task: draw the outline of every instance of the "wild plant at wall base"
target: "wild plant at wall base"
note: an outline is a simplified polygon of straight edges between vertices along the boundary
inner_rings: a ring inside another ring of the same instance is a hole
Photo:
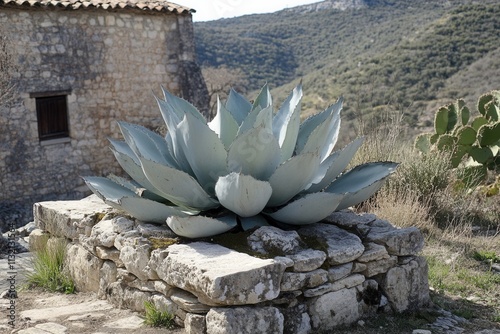
[[[209,123],[193,105],[163,89],[164,99],[156,99],[167,128],[167,133],[164,137],[141,126],[118,122],[125,141],[110,139],[111,149],[119,163],[132,179],[131,181],[118,177],[84,177],[85,182],[92,191],[109,205],[143,221],[167,224],[178,235],[190,238],[208,237],[239,227],[245,230],[277,221],[293,225],[312,224],[325,218],[333,211],[340,210],[364,201],[381,188],[387,177],[395,171],[397,162],[376,162],[363,164],[343,172],[364,140],[358,138],[340,150],[334,151],[341,122],[342,99],[300,124],[302,87],[298,84],[275,114],[269,89],[266,84],[252,103],[232,89],[225,104],[218,100],[216,117]]]

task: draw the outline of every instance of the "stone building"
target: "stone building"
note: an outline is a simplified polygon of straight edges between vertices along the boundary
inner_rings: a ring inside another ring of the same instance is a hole
[[[3,52],[11,53],[14,64],[11,80],[15,86],[14,101],[0,106],[0,225],[18,216],[17,226],[27,222],[25,212],[37,201],[51,199],[77,199],[89,193],[80,176],[122,173],[108,147],[107,137],[121,138],[116,120],[140,124],[150,128],[161,126],[163,122],[153,95],[161,96],[161,86],[201,108],[208,105],[208,96],[201,72],[195,61],[192,15],[193,10],[162,0],[64,0],[0,0],[0,35],[6,38],[8,46]]]

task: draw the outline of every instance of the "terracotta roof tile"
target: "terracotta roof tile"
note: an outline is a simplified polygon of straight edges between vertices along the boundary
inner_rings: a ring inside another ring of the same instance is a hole
[[[190,13],[195,12],[195,10],[166,1],[162,0],[89,0],[64,0],[66,1],[58,0],[0,0],[0,6],[4,4],[7,5],[14,5],[36,7],[62,7],[70,9],[74,9],[91,7],[107,9],[125,9],[125,8],[146,10],[152,11],[169,12],[182,14],[183,13]]]

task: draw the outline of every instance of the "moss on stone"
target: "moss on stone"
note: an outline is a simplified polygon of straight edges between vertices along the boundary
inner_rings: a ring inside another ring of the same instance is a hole
[[[175,238],[168,238],[164,237],[164,238],[153,237],[149,237],[148,240],[150,241],[152,249],[157,249],[166,248],[171,245],[179,243],[179,239]]]

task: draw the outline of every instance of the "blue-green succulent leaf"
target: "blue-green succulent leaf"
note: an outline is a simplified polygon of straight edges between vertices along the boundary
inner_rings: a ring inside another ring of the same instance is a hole
[[[269,226],[269,224],[267,220],[261,215],[255,215],[257,216],[247,217],[240,217],[240,221],[242,229],[245,231],[264,226]]]
[[[134,180],[129,180],[122,177],[112,174],[107,176],[107,178],[118,184],[127,188],[131,190],[138,195],[145,198],[158,202],[167,202],[164,197],[156,194]],[[142,167],[138,166],[139,170]],[[142,174],[142,169],[141,172]]]
[[[227,161],[228,171],[233,172],[237,172],[252,176],[257,179],[262,180],[267,180],[274,172],[281,162],[281,154],[278,142],[271,132],[261,126],[250,130],[237,137],[231,145],[227,157]]]
[[[359,203],[367,199],[380,189],[380,188],[384,183],[386,178],[395,171],[398,164],[391,162],[374,162],[357,166],[339,177],[329,186],[325,190],[326,192],[335,193],[341,193],[346,195],[337,209],[340,210]]]
[[[231,88],[226,105],[227,109],[231,114],[239,125],[241,125],[248,114],[252,108],[252,104],[241,95]]]
[[[269,179],[269,182],[272,188],[272,195],[267,206],[278,206],[284,204],[300,192],[309,186],[319,166],[319,157],[318,153],[310,152],[294,156],[280,165]]]
[[[162,87],[162,91],[164,95],[166,103],[172,106],[172,109],[176,114],[179,120],[182,120],[185,114],[190,114],[196,118],[206,123],[205,117],[199,112],[197,108],[187,101],[183,99],[172,94]]]
[[[181,122],[178,126],[178,143],[185,156],[199,183],[207,193],[214,195],[214,186],[220,176],[227,174],[226,162],[227,158],[227,152],[224,145],[215,132],[210,129],[207,124],[201,121],[190,114],[186,114]]]
[[[237,226],[236,217],[233,215],[228,216],[213,218],[201,216],[181,217],[172,216],[167,219],[167,224],[174,233],[180,236],[188,238],[200,238],[212,236],[226,232]]]
[[[179,206],[196,210],[206,210],[218,207],[219,203],[208,194],[192,176],[180,170],[149,160],[139,156],[144,173],[148,179],[161,193],[161,195],[173,203]]]
[[[231,211],[242,217],[248,217],[256,215],[262,211],[271,196],[272,189],[268,182],[257,180],[251,176],[233,172],[225,176],[219,178],[215,187],[215,191],[220,204]]]
[[[270,106],[266,108],[262,109],[258,106],[257,108],[252,110],[248,115],[240,126],[238,132],[238,136],[255,127],[262,126],[269,129],[269,131],[272,131],[272,107]]]
[[[309,193],[317,192],[322,190],[332,183],[335,178],[342,173],[349,164],[364,140],[364,137],[359,137],[346,146],[341,150],[337,151],[332,154],[321,163],[313,181],[312,186],[306,191]]]
[[[338,206],[344,196],[343,194],[340,194],[321,192],[309,194],[291,202],[274,213],[268,213],[269,216],[278,221],[289,224],[296,225],[300,225],[311,224],[322,220],[332,213]]]
[[[262,109],[272,106],[272,99],[267,82],[261,89],[252,106],[252,110],[256,109],[259,107]]]
[[[134,217],[144,222],[165,223],[166,219],[171,216],[186,217],[198,214],[200,212],[192,210],[193,211],[184,210],[179,207],[170,206],[141,197],[123,197],[118,202],[122,209]]]
[[[143,187],[147,189],[153,193],[162,197],[162,195],[148,179],[142,170],[141,162],[125,142],[120,142],[112,139],[108,139],[112,146],[110,148],[119,164],[123,169],[129,176]]]
[[[137,157],[140,154],[148,159],[155,161],[159,163],[166,164],[170,166],[177,167],[177,163],[170,154],[167,144],[163,137],[141,126],[120,121],[118,123],[125,140],[128,145]]]
[[[338,101],[321,112],[308,118],[301,124],[297,140],[296,151],[298,153],[302,152],[310,136],[317,127],[324,123],[330,116],[336,114],[337,118],[342,108],[343,99],[339,97]],[[330,124],[333,128],[335,121],[335,117],[331,117],[334,123]]]
[[[217,134],[224,145],[227,150],[231,144],[236,137],[239,127],[238,123],[227,109],[221,102],[217,96],[217,113],[213,120],[208,123],[209,128]]]
[[[95,194],[101,199],[108,204],[114,207],[118,204],[118,200],[124,197],[139,197],[135,192],[107,178],[103,177],[83,177],[83,179],[91,191]],[[120,208],[118,205],[116,208]]]
[[[300,113],[302,93],[302,86],[300,83],[286,99],[273,119],[273,134],[278,140],[282,153],[282,162],[288,159],[293,155],[300,127]]]

